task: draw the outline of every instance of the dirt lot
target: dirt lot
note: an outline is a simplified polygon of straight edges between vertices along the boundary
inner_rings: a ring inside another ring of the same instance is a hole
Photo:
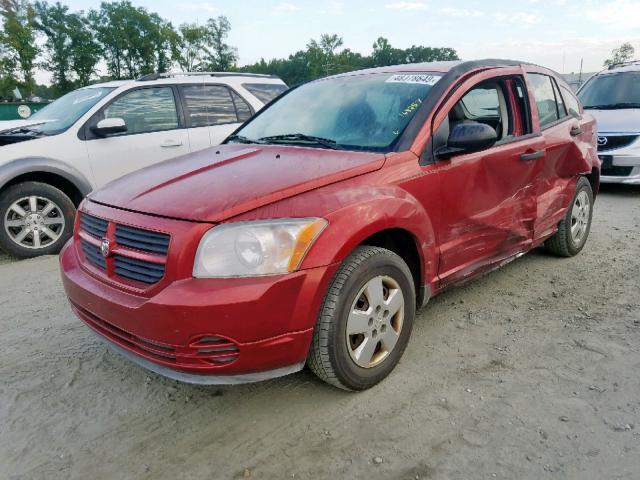
[[[69,311],[60,284],[56,257],[16,262],[0,256],[0,479],[175,478],[187,479],[264,478],[545,479],[640,479],[640,189],[607,188],[597,202],[592,235],[583,254],[571,259],[557,259],[536,251],[481,279],[438,296],[420,313],[406,354],[395,372],[379,386],[361,394],[348,394],[320,383],[307,371],[274,381],[237,387],[202,387],[180,384],[146,372],[107,350]]]

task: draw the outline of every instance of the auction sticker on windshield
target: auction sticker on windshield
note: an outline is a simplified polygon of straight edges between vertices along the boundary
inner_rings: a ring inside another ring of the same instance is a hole
[[[440,80],[441,76],[425,74],[396,74],[387,79],[385,83],[400,83],[417,84],[421,84],[433,86]]]

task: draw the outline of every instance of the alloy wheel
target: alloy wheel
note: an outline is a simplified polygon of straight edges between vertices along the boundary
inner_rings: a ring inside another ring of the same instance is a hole
[[[4,220],[5,230],[11,240],[22,248],[33,249],[41,249],[53,244],[61,237],[65,228],[65,220],[62,210],[56,203],[45,197],[33,195],[21,198],[12,203],[5,213]]]
[[[351,359],[359,366],[363,368],[372,368],[382,363],[392,352],[399,338],[403,324],[404,314],[404,297],[398,282],[388,276],[376,276],[370,280],[362,287],[352,305],[346,325],[346,336],[347,346]]]
[[[574,244],[579,245],[587,231],[590,215],[590,209],[591,209],[589,197],[586,191],[583,190],[577,195],[572,208],[571,221],[571,234]]]

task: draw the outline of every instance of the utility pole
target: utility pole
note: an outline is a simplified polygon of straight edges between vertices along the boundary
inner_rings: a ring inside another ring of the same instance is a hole
[[[578,87],[581,87],[582,85],[582,80],[583,62],[583,58],[581,58],[579,76],[578,83]]]

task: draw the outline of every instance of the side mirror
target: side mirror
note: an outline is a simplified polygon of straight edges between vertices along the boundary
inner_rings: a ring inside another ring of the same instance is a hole
[[[498,140],[497,133],[494,128],[486,124],[473,121],[464,121],[455,125],[449,135],[447,145],[439,149],[436,153],[437,157],[448,158],[454,155],[475,152],[487,149],[493,146]]]
[[[108,118],[101,120],[95,125],[91,127],[93,133],[100,137],[104,137],[115,134],[127,132],[127,127],[125,121],[121,118],[117,118]]]

